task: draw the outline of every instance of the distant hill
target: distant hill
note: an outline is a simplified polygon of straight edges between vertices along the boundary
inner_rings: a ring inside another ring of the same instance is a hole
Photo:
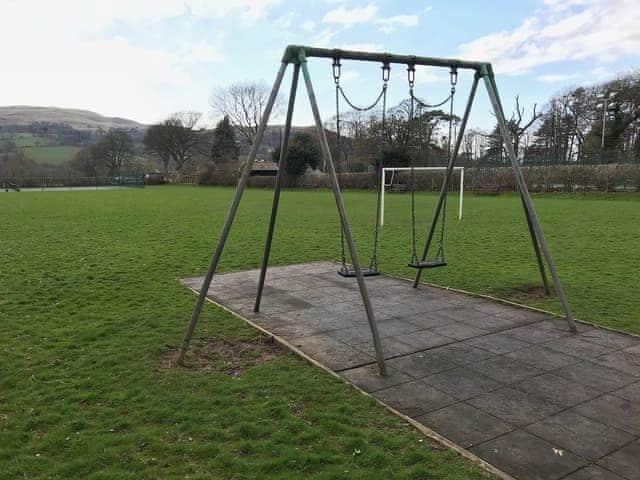
[[[107,117],[91,111],[86,110],[51,107],[29,106],[0,106],[0,127],[7,126],[26,126],[38,122],[57,124],[66,124],[77,130],[87,130],[91,131],[100,129],[107,130],[111,128],[124,129],[128,130],[133,129],[144,130],[147,126],[133,120],[117,117]]]

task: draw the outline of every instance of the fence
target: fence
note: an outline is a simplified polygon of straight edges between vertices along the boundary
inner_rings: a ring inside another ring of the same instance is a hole
[[[586,192],[590,191],[605,192],[640,192],[640,164],[621,164],[619,165],[568,165],[546,166],[526,166],[521,168],[529,189],[533,192]],[[487,185],[495,185],[502,191],[517,191],[517,185],[511,167],[465,168],[465,190],[472,191]],[[366,173],[344,173],[338,175],[341,187],[345,189],[375,189],[377,180],[374,172]],[[444,178],[444,173],[436,170],[428,175],[417,174],[415,178],[417,191],[438,191]],[[329,180],[327,174],[315,174],[302,176],[289,186],[305,188],[330,188]],[[257,188],[274,188],[275,177],[252,177],[249,181],[249,186]],[[238,178],[227,176],[219,185],[234,185]],[[458,183],[458,173],[454,172],[453,185]],[[409,180],[401,177],[400,182]]]
[[[144,187],[145,183],[145,177],[143,173],[125,173],[115,176],[76,176],[72,175],[64,176],[48,176],[44,175],[20,177],[12,177],[0,178],[0,185],[9,184],[15,185],[21,189],[66,189],[79,188],[86,189],[93,188],[118,187]]]

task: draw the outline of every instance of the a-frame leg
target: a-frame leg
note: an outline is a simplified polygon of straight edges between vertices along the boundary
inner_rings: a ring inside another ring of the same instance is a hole
[[[521,192],[521,200],[527,223],[528,228],[532,242],[540,275],[546,295],[550,295],[550,290],[546,273],[544,262],[533,224],[525,203],[524,197]]]
[[[279,203],[281,188],[284,176],[291,128],[300,68],[299,64],[295,64],[293,74],[285,123],[284,134],[281,146],[279,160],[279,167],[275,183],[273,201],[267,236],[265,244],[263,257],[256,298],[254,306],[254,312],[259,312],[268,264]]]
[[[301,50],[299,59],[313,114],[327,170],[329,176],[343,231],[349,250],[353,267],[355,271],[358,284],[373,338],[379,372],[382,376],[387,375],[382,345],[369,296],[351,232],[343,200],[329,146],[317,103],[303,50]]]
[[[554,286],[557,293],[567,321],[570,331],[576,332],[577,330],[571,311],[541,227],[538,220],[526,183],[516,157],[511,138],[506,123],[502,106],[499,99],[493,74],[490,70],[483,75],[485,84],[497,121],[499,129],[503,139],[508,156],[509,156],[528,216],[531,222],[536,238],[532,238],[533,242],[539,241],[539,244],[553,280]]]
[[[254,161],[275,102],[288,64],[286,62],[282,62],[268,100],[250,153],[245,162],[231,206],[226,218],[224,225],[198,296],[190,322],[185,332],[180,351],[177,360],[178,365],[182,364],[187,351],[204,302],[223,250],[251,171]]]
[[[466,127],[476,93],[480,75],[476,74],[474,78],[456,140],[454,148],[449,158],[445,175],[438,200],[422,254],[421,261],[425,261],[429,251],[437,224],[445,199],[460,148],[463,140]],[[415,288],[418,286],[422,272],[422,270],[418,269],[414,280],[413,287]]]

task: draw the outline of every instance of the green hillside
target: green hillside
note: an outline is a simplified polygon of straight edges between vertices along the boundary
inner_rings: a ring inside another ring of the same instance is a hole
[[[117,117],[109,117],[93,112],[85,110],[51,107],[27,106],[0,106],[0,127],[8,125],[29,125],[35,122],[42,122],[58,124],[66,124],[78,130],[95,130],[100,128],[106,130],[111,128],[124,129],[144,129],[146,126],[138,122],[128,119]]]
[[[77,146],[63,145],[56,146],[41,146],[25,147],[24,150],[26,156],[38,163],[42,164],[59,165],[73,158],[73,156],[82,148]]]

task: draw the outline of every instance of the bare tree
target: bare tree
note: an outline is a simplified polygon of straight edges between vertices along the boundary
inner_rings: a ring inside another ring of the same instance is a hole
[[[210,98],[210,106],[215,117],[228,117],[231,122],[243,139],[250,144],[254,142],[263,111],[267,103],[271,89],[264,81],[259,82],[237,82],[225,87],[220,87],[213,92]],[[271,118],[276,118],[281,114],[283,106],[282,98],[278,97],[272,111]]]
[[[149,127],[143,140],[146,149],[160,157],[166,174],[168,171],[169,165],[172,159],[177,171],[181,172],[186,164],[193,159],[197,152],[197,148],[202,139],[195,127],[201,117],[201,113],[190,111],[173,113],[169,118],[160,124],[153,125]]]
[[[515,110],[507,124],[512,138],[514,150],[517,158],[518,155],[522,137],[527,130],[542,116],[542,113],[536,112],[537,104],[534,103],[531,115],[528,121],[525,121],[523,117],[525,113],[525,108],[520,106],[519,95],[516,95],[515,100]]]
[[[543,114],[536,111],[537,104],[533,105],[531,116],[528,120],[524,119],[526,111],[524,107],[520,105],[519,95],[515,96],[515,110],[509,119],[506,123],[507,128],[510,134],[515,155],[518,157],[523,136],[527,131]],[[497,124],[489,136],[489,144],[486,154],[495,158],[502,158],[503,153],[505,153],[503,137]]]
[[[105,167],[110,175],[116,175],[120,173],[122,167],[127,165],[133,157],[134,151],[133,141],[130,135],[123,131],[111,129],[95,147],[94,155],[101,159]]]
[[[169,152],[176,165],[176,170],[180,172],[195,152],[195,148],[198,144],[199,138],[198,132],[194,129],[201,117],[201,113],[189,111],[175,113],[168,119],[164,123],[168,137]]]
[[[77,152],[70,161],[69,164],[73,169],[83,173],[84,175],[92,177],[97,176],[101,166],[100,149],[95,145],[86,147]]]
[[[169,143],[170,137],[167,126],[164,123],[152,125],[147,129],[143,138],[143,143],[146,150],[158,156],[162,162],[163,172],[166,176],[168,172],[171,159],[171,151]]]

